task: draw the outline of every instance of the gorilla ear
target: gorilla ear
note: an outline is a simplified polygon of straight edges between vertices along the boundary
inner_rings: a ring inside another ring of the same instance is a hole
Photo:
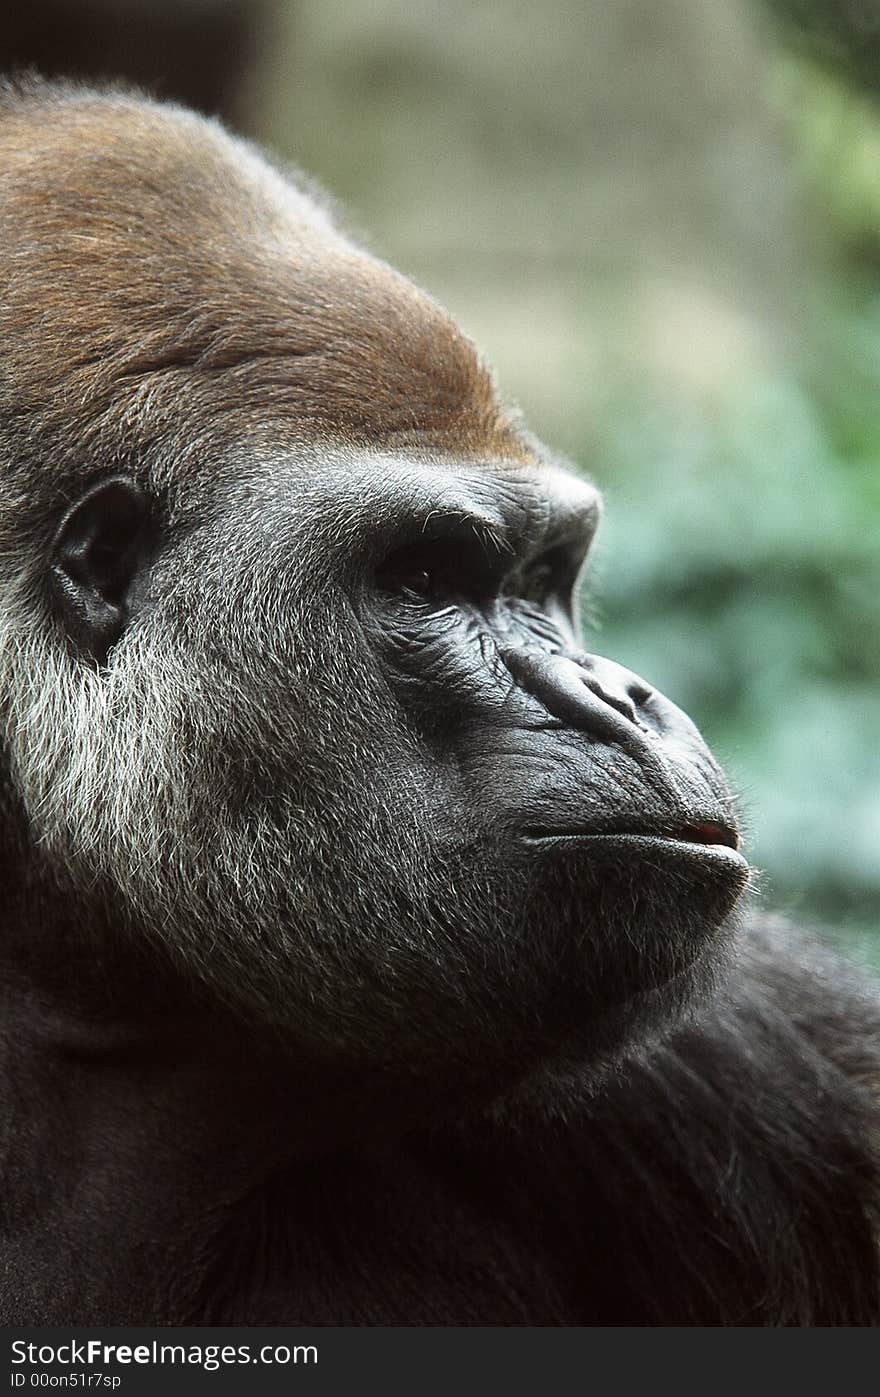
[[[53,542],[50,576],[54,598],[70,634],[99,664],[105,663],[110,647],[119,639],[131,613],[135,585],[150,554],[155,532],[149,497],[136,483],[125,477],[113,477],[94,486],[64,515]]]

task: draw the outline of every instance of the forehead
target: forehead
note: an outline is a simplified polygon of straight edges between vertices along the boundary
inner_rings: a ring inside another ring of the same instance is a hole
[[[86,434],[151,432],[186,419],[193,433],[267,432],[386,445],[418,444],[487,460],[531,460],[532,452],[497,403],[490,378],[467,340],[434,300],[343,236],[321,204],[274,169],[255,150],[193,114],[132,99],[70,95],[0,104],[0,304],[5,352],[0,373],[0,407],[13,403],[50,427],[78,414]]]

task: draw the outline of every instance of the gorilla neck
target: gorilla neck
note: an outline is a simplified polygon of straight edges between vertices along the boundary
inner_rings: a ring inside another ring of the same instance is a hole
[[[221,1249],[224,1230],[243,1204],[294,1163],[327,1155],[399,1130],[415,1103],[398,1100],[376,1126],[376,1092],[298,1070],[225,1015],[196,1007],[185,989],[156,964],[132,964],[131,948],[86,950],[75,916],[30,895],[7,861],[0,858],[10,896],[0,914],[0,1182],[7,1281],[0,1281],[0,1300],[8,1285],[27,1300],[28,1313],[61,1322],[73,1312],[97,1320],[117,1312],[116,1297],[122,1294],[143,1319],[169,1311],[168,1286],[198,1285],[192,1259]],[[57,1294],[57,1276],[82,1277],[81,1255],[86,1248],[92,1260],[87,1272],[95,1293],[72,1298]],[[187,1295],[174,1295],[174,1312],[186,1312]],[[15,1315],[18,1302],[11,1290],[5,1311]]]

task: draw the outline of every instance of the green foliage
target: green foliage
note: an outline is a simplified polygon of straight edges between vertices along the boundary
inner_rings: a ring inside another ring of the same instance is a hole
[[[830,236],[831,250],[876,263],[880,254],[880,182],[876,176],[880,165],[880,65],[875,42],[873,95],[864,95],[848,81],[844,70],[794,53],[784,55],[776,67],[774,95],[792,139],[792,170],[806,190],[816,224]]]
[[[720,408],[675,417],[658,404],[613,403],[600,445],[601,475],[614,483],[600,560],[603,624],[596,645],[655,681],[699,720],[727,764],[744,801],[752,858],[764,870],[768,901],[817,919],[877,932],[876,953],[880,949],[880,325],[849,321],[838,330],[836,372],[828,374],[823,393],[785,377],[756,384]],[[861,352],[867,337],[873,353]]]

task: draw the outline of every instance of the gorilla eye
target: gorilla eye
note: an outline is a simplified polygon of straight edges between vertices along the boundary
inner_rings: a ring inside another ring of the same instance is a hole
[[[395,550],[386,558],[377,571],[376,580],[381,590],[397,596],[410,595],[440,605],[462,603],[481,604],[497,593],[497,580],[493,575],[482,549],[476,540],[449,539],[445,540],[422,540]]]
[[[581,549],[563,542],[548,549],[532,561],[524,570],[519,582],[520,593],[525,599],[544,606],[551,602],[568,607],[583,560]]]
[[[427,569],[415,569],[412,573],[403,577],[402,582],[405,589],[420,595],[430,596],[436,587],[436,580]]]
[[[79,645],[99,663],[105,663],[109,649],[121,636],[131,611],[134,588],[150,552],[154,537],[154,525],[148,496],[133,480],[118,476],[93,486],[64,516],[53,541],[50,583],[55,602],[68,630]]]
[[[528,569],[525,575],[523,590],[528,599],[542,602],[554,588],[555,577],[553,568],[549,562],[543,561]]]

